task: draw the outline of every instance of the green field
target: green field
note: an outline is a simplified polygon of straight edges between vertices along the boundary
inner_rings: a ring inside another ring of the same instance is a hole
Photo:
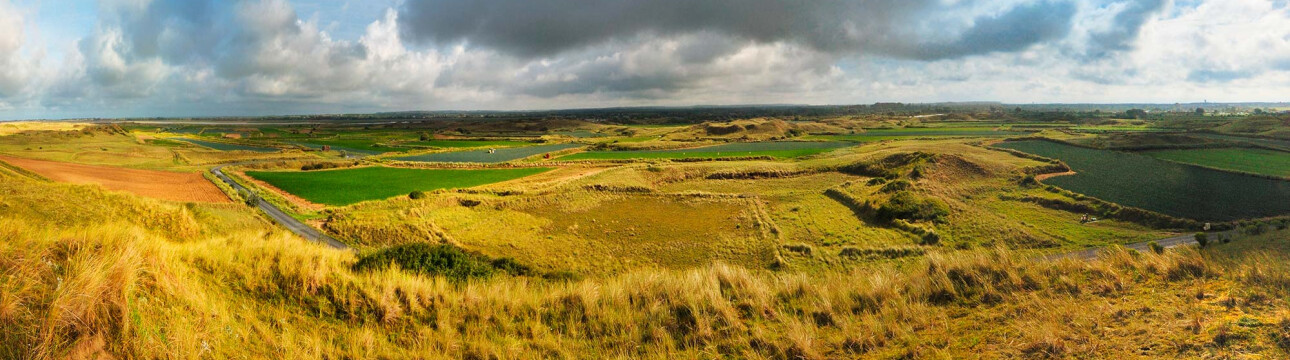
[[[520,178],[551,170],[546,168],[491,169],[475,170],[435,169],[414,169],[379,167],[304,172],[296,171],[247,171],[246,174],[315,203],[342,206],[368,200],[378,200],[406,194],[416,190],[425,191],[452,188],[466,188]]]
[[[274,148],[258,147],[234,144],[213,142],[182,138],[172,138],[169,140],[174,140],[186,142],[213,149],[224,151],[245,151],[262,152],[266,153],[279,151],[279,149]]]
[[[463,162],[486,163],[497,163],[519,159],[544,153],[553,152],[583,146],[579,144],[553,144],[545,145],[496,149],[495,153],[490,154],[487,150],[477,150],[436,153],[395,158],[395,160],[426,162]]]
[[[1241,136],[1210,133],[1202,133],[1190,133],[1190,135],[1206,138],[1230,141],[1240,142],[1290,151],[1290,140],[1279,139],[1261,138]]]
[[[853,145],[845,142],[759,142],[757,143],[735,143],[697,148],[668,150],[616,151],[598,151],[578,153],[559,158],[561,160],[637,159],[665,159],[767,156],[778,158],[790,158],[818,154]]]
[[[534,143],[529,142],[505,140],[466,140],[435,140],[407,142],[398,144],[404,146],[415,146],[445,148],[466,148],[492,146],[499,147],[509,147],[533,145]]]
[[[991,127],[928,127],[926,128],[869,129],[862,133],[842,135],[817,135],[810,138],[846,141],[863,141],[861,142],[917,138],[970,137],[982,137],[1003,136],[1024,135],[1028,132],[999,130]]]
[[[1002,143],[996,146],[1063,160],[1078,174],[1051,178],[1043,182],[1101,199],[1175,216],[1208,221],[1222,221],[1290,214],[1290,181],[1275,180],[1172,163],[1137,154],[1077,147],[1048,141],[1029,140]]]
[[[1160,159],[1192,164],[1213,168],[1280,177],[1290,177],[1290,153],[1263,149],[1237,148],[1221,148],[1217,149],[1188,149],[1147,151],[1142,154]]]

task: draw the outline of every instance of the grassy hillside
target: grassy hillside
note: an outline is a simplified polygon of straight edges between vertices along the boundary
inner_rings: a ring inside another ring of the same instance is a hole
[[[621,151],[595,151],[578,153],[558,158],[562,160],[619,159],[665,159],[708,158],[737,157],[759,157],[792,158],[818,154],[852,145],[847,143],[831,142],[758,142],[756,143],[736,143],[695,148],[667,150]]]
[[[0,184],[4,208],[27,210],[0,214],[0,270],[9,275],[0,286],[0,358],[78,357],[156,358],[233,357],[416,358],[605,357],[664,358],[718,356],[764,358],[1093,357],[1224,357],[1254,354],[1281,358],[1290,339],[1290,321],[1284,301],[1290,260],[1284,253],[1241,251],[1242,246],[1284,247],[1285,232],[1271,232],[1198,252],[1187,250],[1160,255],[1117,252],[1097,262],[1032,263],[1005,252],[938,254],[899,269],[870,269],[812,275],[747,269],[717,264],[686,270],[643,270],[621,275],[569,282],[505,276],[461,283],[409,274],[395,269],[355,272],[356,255],[311,245],[273,230],[243,208],[189,208],[101,193],[90,188],[7,181]]]

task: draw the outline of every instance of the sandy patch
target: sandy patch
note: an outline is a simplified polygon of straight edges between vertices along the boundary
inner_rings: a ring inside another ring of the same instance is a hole
[[[0,160],[25,169],[55,181],[80,184],[98,184],[110,190],[131,192],[142,196],[166,200],[185,202],[230,203],[230,199],[217,187],[198,173],[185,173],[121,168],[29,159],[0,155]]]

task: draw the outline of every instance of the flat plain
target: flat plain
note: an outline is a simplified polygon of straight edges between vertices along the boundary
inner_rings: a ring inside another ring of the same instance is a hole
[[[488,169],[470,170],[442,169],[412,169],[381,167],[363,167],[363,168],[316,171],[247,171],[248,175],[313,202],[331,205],[346,205],[362,201],[382,199],[407,194],[413,191],[428,191],[453,188],[465,188],[519,178],[551,170],[547,168]]]

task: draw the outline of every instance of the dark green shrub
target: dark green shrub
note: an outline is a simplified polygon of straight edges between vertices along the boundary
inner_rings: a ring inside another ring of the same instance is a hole
[[[1154,253],[1157,254],[1163,254],[1164,250],[1165,250],[1163,246],[1154,241],[1152,241],[1147,244],[1149,249]]]
[[[1203,233],[1195,233],[1194,237],[1198,244],[1200,248],[1206,248],[1209,243],[1208,235],[1207,234],[1202,232]]]
[[[422,191],[417,190],[419,191],[413,191],[409,194],[409,198],[415,200],[423,199],[427,197],[427,195]]]
[[[880,220],[886,221],[890,221],[898,219],[905,220],[924,220],[936,222],[944,222],[948,214],[948,210],[946,206],[936,201],[927,199],[919,199],[909,192],[905,191],[901,191],[896,193],[885,203],[878,208],[875,214]]]
[[[912,183],[906,180],[901,179],[889,182],[880,189],[880,191],[886,193],[890,193],[907,190],[912,187]]]
[[[384,269],[392,263],[405,271],[434,276],[441,276],[458,281],[473,278],[487,278],[499,272],[519,276],[531,274],[531,269],[508,258],[493,259],[480,254],[470,253],[451,245],[435,245],[423,243],[415,243],[387,248],[361,257],[352,267],[357,271],[375,270]]]

